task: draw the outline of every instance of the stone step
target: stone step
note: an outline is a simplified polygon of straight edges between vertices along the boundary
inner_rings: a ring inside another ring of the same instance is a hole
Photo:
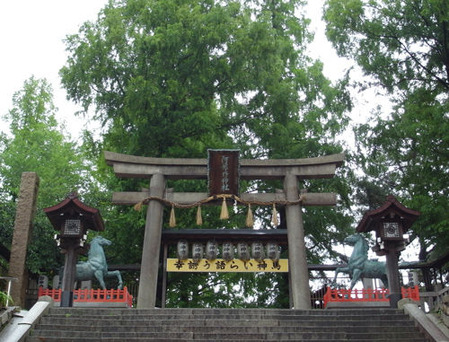
[[[28,337],[26,342],[92,342],[98,342],[98,338],[84,338],[62,337],[45,337],[45,339],[37,337]],[[126,339],[126,342],[142,342],[147,341],[170,342],[183,342],[192,341],[192,339],[180,338],[182,339],[168,338],[158,337],[153,339],[129,338]],[[397,338],[389,342],[427,342],[422,338],[416,337],[412,339],[408,338]],[[367,340],[365,339],[351,339],[350,342],[385,342],[385,339],[381,338]],[[100,342],[124,342],[122,338],[103,338]],[[237,342],[246,341],[242,337],[237,339],[233,339],[221,340],[228,342]],[[314,339],[308,341],[319,342],[330,342],[328,338],[323,339]],[[211,342],[211,339],[194,339],[194,341],[199,342]],[[348,339],[344,338],[345,339],[333,339],[332,342],[348,342]],[[264,339],[265,342],[279,342],[279,339]],[[298,341],[296,338],[292,340]]]
[[[40,326],[61,326],[65,325],[74,327],[99,328],[104,327],[109,328],[113,322],[114,327],[131,327],[136,328],[141,327],[145,328],[150,327],[171,326],[176,323],[176,326],[199,327],[216,327],[231,328],[247,326],[254,327],[274,327],[278,326],[282,328],[302,326],[319,328],[323,327],[323,320],[316,319],[312,320],[257,320],[235,319],[218,319],[214,318],[194,319],[178,319],[174,318],[170,320],[154,320],[122,319],[118,318],[114,319],[107,319],[61,318],[55,318],[45,317],[41,319]],[[325,325],[331,329],[355,325],[356,326],[362,326],[365,328],[376,328],[386,326],[396,329],[399,327],[407,327],[411,328],[414,326],[413,322],[404,318],[405,319],[393,319],[381,321],[375,320],[356,321],[343,319],[334,321],[326,321]]]
[[[384,308],[380,309],[365,309],[323,310],[301,310],[279,309],[266,309],[262,310],[258,309],[137,309],[85,308],[53,308],[49,311],[51,315],[90,315],[99,316],[118,315],[122,316],[129,315],[148,315],[152,316],[165,315],[225,315],[246,316],[263,317],[267,316],[280,315],[284,317],[291,316],[324,316],[328,317],[345,315],[366,316],[391,315],[395,315],[399,316],[404,315],[400,310]]]
[[[113,320],[118,318],[122,319],[145,320],[160,320],[181,319],[185,320],[194,319],[208,319],[212,318],[219,319],[259,320],[280,320],[278,319],[295,321],[302,320],[310,321],[317,320],[338,321],[342,319],[352,321],[364,321],[368,320],[381,321],[387,321],[392,320],[405,319],[403,315],[378,314],[369,316],[363,316],[355,314],[347,314],[338,316],[334,315],[310,315],[306,314],[288,315],[279,314],[271,315],[257,315],[249,314],[245,315],[229,313],[230,314],[177,314],[169,313],[155,315],[149,314],[144,314],[137,312],[133,315],[127,314],[128,315],[117,314],[112,312],[108,314],[104,313],[92,314],[67,313],[63,315],[50,313],[47,317],[51,319],[66,318],[76,319],[83,318],[88,320],[93,319]]]
[[[368,320],[371,321],[382,322],[396,320],[408,320],[408,318],[404,316],[394,315],[380,315],[365,317],[354,315],[328,316],[291,315],[287,316],[280,315],[256,317],[258,316],[236,315],[161,315],[115,315],[76,315],[68,314],[66,315],[46,315],[46,318],[50,320],[78,320],[82,319],[87,320],[102,320],[107,321],[120,319],[121,320],[157,321],[180,320],[203,320],[207,319],[224,320],[231,320],[254,321],[261,320],[266,321],[270,320],[297,321],[316,321],[325,320],[331,322],[344,320],[345,321],[363,322]]]
[[[49,314],[41,318],[40,322],[33,330],[26,342],[58,341],[62,342],[119,341],[232,341],[279,341],[283,340],[321,342],[325,341],[392,342],[424,342],[425,338],[414,326],[413,322],[400,311],[387,308],[362,310],[358,309],[334,310],[238,309],[154,309],[146,310],[134,309],[52,308]]]
[[[58,330],[40,330],[32,333],[32,337],[40,337],[45,341],[45,336],[58,337],[64,338],[68,336],[79,339],[86,338],[101,340],[110,338],[121,339],[127,342],[129,338],[152,339],[158,338],[173,339],[185,339],[192,340],[203,339],[211,341],[216,340],[220,341],[225,340],[268,340],[314,340],[319,339],[331,341],[338,340],[348,340],[357,339],[366,341],[381,338],[385,341],[389,340],[394,341],[398,338],[414,341],[417,333],[411,332],[375,332],[369,333],[343,332],[324,332],[320,331],[308,332],[268,332],[264,333],[252,332],[247,333],[237,332],[195,332],[190,331],[184,332],[139,332],[129,331],[125,333],[109,332],[70,331],[70,332]]]
[[[76,331],[82,329],[87,332],[91,331],[100,333],[107,332],[121,333],[131,331],[136,332],[183,332],[194,331],[197,333],[207,333],[212,330],[219,333],[228,332],[231,327],[233,332],[245,333],[292,332],[313,332],[318,330],[325,333],[334,332],[344,332],[348,331],[348,326],[331,327],[327,326],[307,326],[303,325],[291,326],[268,325],[248,326],[210,326],[204,325],[200,323],[185,325],[181,323],[174,325],[160,325],[156,326],[148,325],[137,326],[133,325],[128,326],[118,325],[102,325],[98,324],[92,325],[71,325],[70,330],[61,328],[58,330],[67,332],[72,330]],[[359,333],[376,332],[380,331],[388,333],[398,333],[398,327],[386,326],[357,326],[350,329],[351,333]],[[54,330],[59,326],[50,324],[39,324],[39,328],[35,331]],[[413,326],[408,327],[413,332]],[[401,327],[403,329],[407,327]]]
[[[197,318],[214,316],[212,317],[223,317],[246,318],[257,319],[280,318],[287,319],[292,318],[294,319],[302,317],[336,319],[340,317],[352,317],[362,319],[378,317],[402,317],[400,314],[378,313],[371,315],[352,314],[352,313],[336,315],[302,313],[292,314],[281,314],[283,313],[267,315],[250,314],[222,313],[211,314],[213,313],[180,314],[168,312],[162,314],[144,313],[137,312],[133,314],[109,313],[92,313],[74,313],[58,314],[50,313],[49,316],[58,317],[72,316],[75,317],[112,317],[116,316],[125,317],[151,317],[160,318],[173,316],[176,317],[190,317]]]

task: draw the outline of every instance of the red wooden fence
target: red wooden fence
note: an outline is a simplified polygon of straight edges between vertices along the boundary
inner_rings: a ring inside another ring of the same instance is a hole
[[[339,289],[332,289],[328,287],[323,299],[324,299],[324,307],[331,302],[388,302],[389,300],[388,296],[390,291],[387,289],[355,289],[351,290]],[[419,301],[419,290],[418,285],[414,287],[404,288],[401,289],[402,298],[409,298],[415,301]]]
[[[123,290],[118,290],[113,289],[107,290],[79,289],[73,291],[73,302],[98,303],[126,303],[128,307],[132,307],[133,296],[129,294],[126,286]],[[52,297],[55,302],[60,302],[62,290],[60,289],[44,289],[40,286],[38,293],[38,297],[43,296],[48,296]]]

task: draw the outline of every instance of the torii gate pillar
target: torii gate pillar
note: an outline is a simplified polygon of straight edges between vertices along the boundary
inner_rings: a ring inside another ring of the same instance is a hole
[[[290,278],[290,289],[292,297],[293,307],[296,309],[310,309],[311,307],[308,270],[305,245],[304,240],[304,229],[302,217],[302,210],[301,205],[290,205],[285,207],[287,225],[288,247]],[[287,201],[293,201],[299,197],[298,181],[296,176],[292,174],[287,174],[284,179],[284,190]]]
[[[140,281],[137,304],[137,308],[152,308],[156,306],[156,299],[160,249],[162,232],[163,204],[156,200],[151,200],[148,205],[146,219],[140,275]],[[165,190],[165,180],[164,176],[158,173],[153,175],[151,179],[149,193],[150,197],[157,197],[162,198]]]

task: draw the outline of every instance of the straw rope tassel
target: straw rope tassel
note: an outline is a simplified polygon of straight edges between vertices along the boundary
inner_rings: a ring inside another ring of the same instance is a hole
[[[198,205],[196,217],[196,224],[198,225],[202,225],[203,223],[202,216],[201,205]]]
[[[139,211],[141,211],[143,203],[142,201],[137,203],[134,205],[134,210]]]
[[[250,228],[253,227],[254,223],[253,213],[251,208],[251,204],[248,205],[248,210],[246,220],[246,226]]]
[[[223,199],[222,206],[221,208],[220,219],[229,219],[229,214],[226,202],[226,198],[224,196]]]
[[[274,226],[278,226],[279,225],[277,212],[276,207],[275,203],[274,205],[273,203],[272,219],[272,223]]]
[[[172,228],[176,226],[176,220],[175,215],[174,206],[172,206],[170,214],[169,225]]]

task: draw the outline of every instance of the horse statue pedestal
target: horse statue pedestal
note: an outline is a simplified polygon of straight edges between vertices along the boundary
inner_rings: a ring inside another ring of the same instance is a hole
[[[353,301],[355,302],[350,301],[347,301],[343,302],[331,302],[326,305],[325,309],[338,309],[359,308],[390,308],[390,306],[389,301]]]

